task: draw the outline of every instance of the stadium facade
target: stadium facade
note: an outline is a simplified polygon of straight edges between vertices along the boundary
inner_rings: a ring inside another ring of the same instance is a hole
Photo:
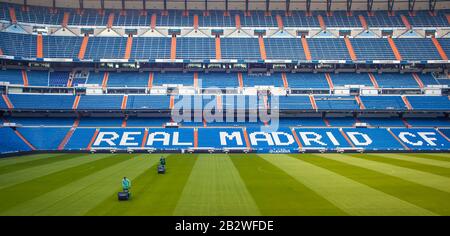
[[[322,9],[308,8],[300,10],[294,1],[275,1],[273,10],[268,0],[264,4],[245,1],[243,7],[228,8],[228,0],[223,9],[212,3],[213,9],[207,8],[208,1],[193,2],[192,8],[171,7],[171,1],[162,1],[153,9],[140,9],[131,3],[128,9],[118,1],[110,3],[113,9],[105,9],[102,1],[97,9],[66,3],[59,6],[49,4],[24,5],[22,1],[0,2],[0,109],[3,122],[0,131],[0,153],[6,155],[32,151],[103,152],[256,152],[285,153],[308,152],[388,152],[450,151],[450,79],[448,75],[450,48],[450,10],[447,2],[430,1],[427,6],[391,8],[392,1],[385,1],[386,9],[372,9],[372,5],[367,4],[368,9],[342,7],[342,0],[334,10],[331,3]]]

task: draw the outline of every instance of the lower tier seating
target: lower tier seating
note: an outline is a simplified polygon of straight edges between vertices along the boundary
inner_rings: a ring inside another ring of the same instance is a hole
[[[378,151],[407,151],[411,150],[418,151],[423,150],[450,151],[449,129],[419,128],[307,128],[282,126],[275,129],[270,127],[260,128],[250,126],[246,128],[239,127],[157,128],[91,128],[77,127],[67,139],[68,128],[51,128],[39,127],[31,128],[21,127],[15,131],[11,128],[0,128],[0,134],[4,137],[0,141],[0,153],[5,153],[23,151],[29,151],[33,149],[46,151],[62,149],[74,151],[122,150],[142,149],[161,150],[173,150],[177,151],[205,149],[220,152],[228,150],[244,150],[260,152],[294,152],[314,150],[330,151],[345,150]]]

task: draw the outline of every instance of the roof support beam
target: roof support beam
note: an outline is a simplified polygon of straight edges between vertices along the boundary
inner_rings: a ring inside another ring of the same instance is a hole
[[[141,14],[142,16],[146,16],[147,14],[146,4],[146,0],[142,0],[142,9]]]
[[[332,0],[327,0],[327,14],[331,12]]]
[[[311,0],[306,0],[306,12],[309,13],[311,8]]]
[[[394,7],[395,0],[388,0],[387,4],[388,2],[388,11],[391,12],[393,11],[393,7]]]
[[[123,16],[126,14],[125,11],[125,0],[121,0],[121,10],[120,15]]]
[[[27,0],[23,0],[23,5],[22,10],[24,11],[28,11],[28,7]]]
[[[373,0],[367,0],[367,11],[370,12],[372,11],[373,5]]]
[[[408,9],[410,12],[414,11],[415,4],[415,0],[408,0]]]
[[[429,10],[430,12],[434,12],[435,10],[435,8],[437,0],[429,0]]]
[[[184,9],[183,16],[188,16],[188,9],[187,0],[184,0]]]

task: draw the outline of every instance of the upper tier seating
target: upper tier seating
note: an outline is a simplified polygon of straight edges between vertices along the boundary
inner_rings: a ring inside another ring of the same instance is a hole
[[[9,55],[18,57],[31,58],[36,58],[37,39],[36,35],[21,34],[15,33],[8,33],[2,32],[0,35],[0,47],[2,50],[4,55]],[[73,47],[70,44],[69,47]]]
[[[245,16],[243,11],[230,11],[228,16],[224,16],[224,11],[210,10],[208,16],[203,16],[203,11],[197,10],[190,10],[188,15],[184,16],[182,10],[169,10],[167,16],[161,15],[162,11],[148,10],[146,15],[141,15],[139,10],[126,10],[124,15],[120,15],[120,10],[106,9],[102,16],[97,9],[84,9],[82,15],[78,14],[76,9],[58,8],[56,13],[50,13],[50,8],[46,7],[29,6],[29,11],[21,11],[21,5],[4,3],[0,3],[0,20],[5,21],[10,21],[8,8],[12,7],[15,9],[17,21],[27,23],[39,24],[60,25],[62,24],[65,12],[70,13],[67,24],[81,26],[103,26],[107,25],[110,12],[114,14],[113,26],[148,26],[151,22],[151,17],[153,13],[157,15],[156,26],[179,27],[192,27],[194,22],[194,15],[198,15],[198,23],[200,27],[236,27],[235,14],[240,15],[242,27],[277,27],[276,15],[280,15],[284,23],[285,27],[319,27],[317,16],[321,14],[327,27],[362,27],[358,17],[362,14],[365,18],[369,27],[405,27],[400,16],[405,15],[413,27],[444,27],[448,26],[445,15],[449,10],[442,10],[436,11],[436,16],[430,16],[428,11],[415,11],[415,16],[409,16],[408,11],[396,11],[394,16],[388,16],[387,11],[375,11],[375,16],[368,16],[367,11],[353,11],[352,15],[348,17],[346,11],[333,11],[331,16],[327,16],[326,11],[312,11],[312,16],[306,16],[305,11],[292,11],[292,16],[286,16],[284,11],[271,10],[271,16],[265,16],[265,11],[251,11],[249,16]]]
[[[131,58],[142,59],[170,59],[171,47],[171,38],[155,37],[134,37],[130,56]]]
[[[395,60],[395,57],[387,39],[362,38],[352,38],[350,40],[354,51],[358,60]]]
[[[287,60],[285,59],[294,60],[306,60],[306,58],[303,47],[301,43],[301,39],[295,38],[265,38],[264,43],[267,56],[267,59],[280,60]]]
[[[170,37],[133,37],[129,59],[153,60],[162,59],[166,60],[171,59],[172,46]],[[176,37],[175,59],[192,60],[205,60],[216,59],[216,41],[212,38],[190,37]],[[127,37],[89,37],[83,59],[89,60],[112,59],[125,59]],[[226,60],[243,60],[258,61],[264,57],[261,53],[258,38],[241,38],[228,37],[220,39],[221,59]],[[266,55],[266,60],[305,60],[306,58],[302,43],[300,38],[263,38]],[[395,38],[395,43],[403,60],[443,60],[430,38]],[[307,41],[312,60],[351,60],[344,38],[308,38]],[[0,46],[4,55],[11,56],[33,58],[37,57],[37,35],[0,32]],[[43,58],[77,59],[83,37],[67,36],[43,36]],[[357,60],[395,60],[394,55],[386,38],[355,38],[351,40]],[[450,50],[450,40],[440,39],[440,43],[445,52]]]
[[[261,60],[260,50],[258,42],[258,39],[254,38],[221,38],[221,49],[222,59],[236,59],[245,60],[243,59],[252,60]]]
[[[80,48],[84,37],[57,36],[43,36],[43,54],[45,58],[77,58],[79,53]]]
[[[344,39],[324,38],[309,38],[308,41],[309,49],[313,60],[351,60],[348,50],[345,43]]]
[[[86,50],[85,58],[88,58],[96,60],[105,59],[121,59],[124,57],[126,45],[127,37],[91,37],[88,42]]]
[[[215,47],[215,38],[177,38],[176,57],[177,58],[196,60],[201,60],[214,59],[216,58]]]
[[[441,60],[441,57],[438,52],[431,39],[427,38],[426,39],[414,38],[398,38],[393,40],[394,41],[403,60],[415,60],[419,61],[428,60]]]

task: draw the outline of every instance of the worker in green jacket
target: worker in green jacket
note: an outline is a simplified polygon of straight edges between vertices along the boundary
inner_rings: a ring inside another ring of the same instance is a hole
[[[122,181],[122,187],[124,192],[128,192],[131,187],[131,182],[128,178],[124,177]]]

